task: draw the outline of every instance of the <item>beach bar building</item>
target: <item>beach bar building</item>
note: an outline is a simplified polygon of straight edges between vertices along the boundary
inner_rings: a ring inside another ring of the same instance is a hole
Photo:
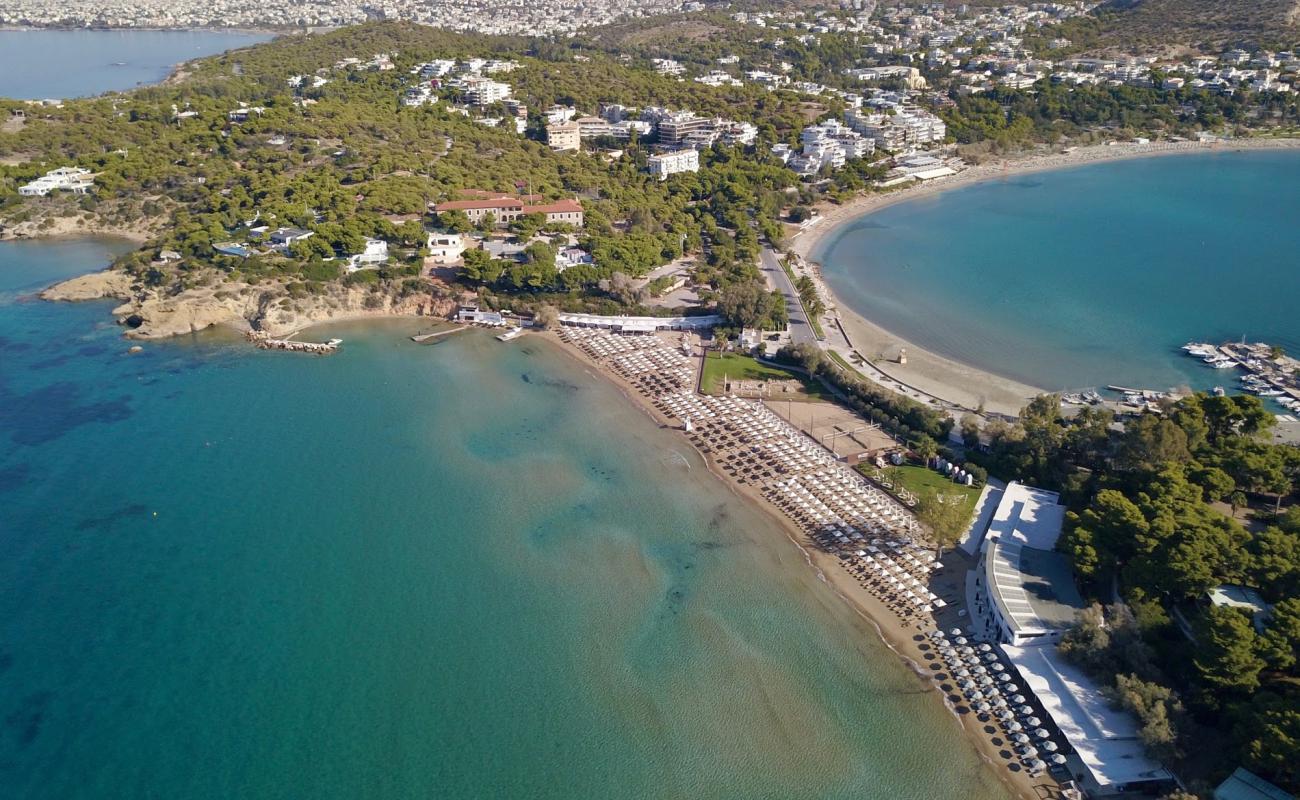
[[[1089,799],[1164,792],[1176,785],[1173,776],[1157,762],[1146,755],[1136,719],[1126,712],[1112,708],[1101,695],[1099,688],[1077,668],[1060,657],[1055,646],[1022,646],[1002,645],[1001,649],[1025,686],[1032,691],[1045,712],[1071,747],[1065,766]]]
[[[694,331],[710,329],[722,323],[722,317],[715,315],[660,317],[610,316],[587,314],[560,314],[558,318],[561,325],[575,327],[598,328],[624,333],[647,334],[659,331]]]
[[[980,538],[962,546],[980,552],[979,564],[972,576],[971,610],[978,634],[985,638],[1017,646],[1055,643],[1074,623],[1084,604],[1076,588],[1068,558],[1053,550],[1063,528],[1065,510],[1055,493],[1012,482],[1004,490],[997,506]]]

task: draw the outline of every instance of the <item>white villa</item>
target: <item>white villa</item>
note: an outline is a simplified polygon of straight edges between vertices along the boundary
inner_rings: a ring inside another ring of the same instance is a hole
[[[362,253],[349,256],[347,270],[351,272],[378,266],[388,260],[389,255],[387,242],[377,239],[367,239]]]
[[[26,197],[43,197],[57,190],[66,191],[76,194],[88,194],[93,187],[93,175],[89,170],[77,167],[63,167],[48,172],[42,177],[20,187],[19,194]]]
[[[433,232],[428,235],[427,241],[428,257],[435,265],[447,265],[457,263],[466,249],[464,237],[460,234],[455,232],[445,233]]]

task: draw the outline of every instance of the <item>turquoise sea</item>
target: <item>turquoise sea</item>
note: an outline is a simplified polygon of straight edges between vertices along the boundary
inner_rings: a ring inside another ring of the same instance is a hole
[[[270,34],[212,30],[99,30],[11,29],[0,31],[0,97],[23,99],[62,99],[92,95],[115,90],[124,90],[163,80],[177,63],[272,39]]]
[[[965,363],[1050,390],[1119,385],[1161,388],[1231,384],[1233,378],[1184,356],[1178,348],[1188,340],[1261,340],[1300,352],[1300,224],[1300,152],[1255,152],[1201,154],[1114,162],[990,181],[895,205],[852,222],[823,240],[814,253],[832,289],[849,307],[907,341]]]
[[[542,341],[462,334],[431,347],[408,342],[414,321],[332,326],[319,332],[346,339],[340,354],[323,358],[257,351],[221,332],[150,344],[133,356],[108,315],[111,303],[48,304],[30,292],[104,263],[118,244],[84,240],[0,245],[0,797],[26,798],[845,798],[994,800],[1005,796],[936,698],[818,578],[772,523],[714,480],[679,435],[659,429],[615,390]]]

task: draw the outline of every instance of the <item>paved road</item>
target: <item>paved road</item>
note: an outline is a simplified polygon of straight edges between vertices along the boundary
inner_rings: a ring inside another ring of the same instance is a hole
[[[770,247],[765,247],[761,250],[759,268],[771,285],[785,296],[791,339],[794,344],[804,343],[817,344],[816,336],[808,321],[796,290],[789,277],[780,265],[777,255]]]

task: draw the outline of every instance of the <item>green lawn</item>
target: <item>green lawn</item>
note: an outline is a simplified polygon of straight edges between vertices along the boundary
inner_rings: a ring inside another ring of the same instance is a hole
[[[968,487],[952,482],[936,471],[920,465],[904,465],[899,467],[887,466],[884,471],[887,480],[909,490],[919,498],[924,499],[940,494],[947,495],[960,494],[966,497],[971,504],[972,508],[981,491],[980,487]],[[866,475],[874,475],[875,466],[865,464],[860,467]]]
[[[705,358],[701,383],[701,390],[707,394],[722,394],[724,377],[733,380],[762,380],[775,381],[794,380],[799,381],[805,394],[791,399],[824,400],[831,399],[820,382],[809,380],[806,376],[780,368],[761,363],[751,356],[734,353],[720,353],[711,350]]]
[[[824,351],[836,364],[851,374],[863,380],[868,380],[865,375],[858,370],[845,360],[838,352],[829,349]]]

